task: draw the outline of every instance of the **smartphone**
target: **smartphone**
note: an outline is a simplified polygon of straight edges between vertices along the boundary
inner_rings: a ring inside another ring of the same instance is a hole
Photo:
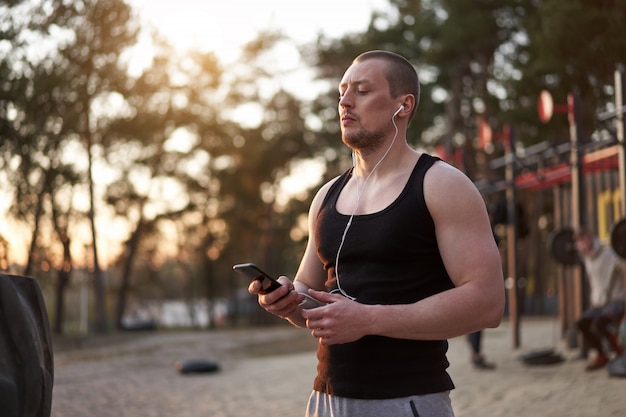
[[[244,263],[242,264],[237,264],[233,266],[233,269],[247,277],[250,280],[259,280],[262,285],[261,293],[264,294],[270,293],[282,285],[273,277],[259,268],[259,267],[252,263]]]
[[[244,275],[251,280],[260,280],[262,284],[261,294],[268,294],[282,285],[273,277],[259,268],[253,263],[245,263],[243,264],[237,264],[233,266],[233,269]],[[299,293],[305,296],[304,301],[299,305],[304,309],[309,309],[325,305],[325,304],[304,293]]]

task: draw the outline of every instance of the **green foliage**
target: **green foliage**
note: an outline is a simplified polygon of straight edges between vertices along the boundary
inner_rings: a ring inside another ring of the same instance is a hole
[[[596,117],[597,113],[606,109],[613,100],[614,71],[623,66],[626,55],[626,28],[623,23],[626,18],[626,4],[622,1],[605,1],[591,2],[580,0],[561,2],[553,0],[546,0],[539,2],[524,2],[524,12],[520,19],[526,38],[509,57],[523,75],[511,83],[509,90],[513,108],[522,116],[525,123],[536,125],[536,102],[539,90],[546,89],[550,91],[556,104],[565,104],[568,93],[576,93],[580,96],[582,123],[586,138],[599,127]],[[524,126],[529,135],[535,134],[540,138],[549,139],[548,135],[567,140],[567,132],[557,127],[566,125],[565,115],[555,114],[549,125],[538,129],[531,126]]]

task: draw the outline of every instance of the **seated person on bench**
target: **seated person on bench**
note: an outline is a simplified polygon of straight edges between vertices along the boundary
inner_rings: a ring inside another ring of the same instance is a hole
[[[576,323],[583,336],[584,342],[582,356],[586,357],[587,349],[593,349],[597,351],[597,356],[585,367],[589,371],[602,368],[610,361],[603,344],[606,340],[619,356],[622,352],[622,348],[618,342],[615,331],[624,315],[624,273],[623,262],[613,250],[612,248],[602,245],[599,241],[589,230],[582,228],[575,235],[576,246],[582,258],[590,285],[590,306],[582,314]]]

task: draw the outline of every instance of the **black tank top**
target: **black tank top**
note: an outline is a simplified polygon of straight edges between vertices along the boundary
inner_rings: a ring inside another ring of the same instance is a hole
[[[442,262],[436,239],[434,223],[424,200],[423,182],[426,171],[439,159],[422,153],[399,197],[381,212],[355,216],[346,237],[339,259],[339,283],[345,292],[362,304],[406,304],[414,302],[454,287]],[[447,341],[418,341],[375,336],[367,336],[355,342],[330,346],[318,346],[318,375],[314,383],[314,390],[342,397],[370,399],[394,398],[446,391],[455,388],[446,370],[449,364],[446,358]],[[335,259],[349,216],[336,211],[336,200],[352,174],[349,169],[331,186],[318,214],[315,231],[318,255],[327,271],[326,289],[330,291],[337,288],[335,273]]]

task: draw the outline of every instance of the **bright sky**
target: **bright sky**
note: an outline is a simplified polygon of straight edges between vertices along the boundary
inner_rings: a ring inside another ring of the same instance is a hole
[[[315,40],[319,34],[335,39],[346,33],[363,31],[367,26],[373,11],[389,9],[389,0],[317,0],[313,1],[295,0],[177,0],[128,0],[136,9],[141,17],[154,25],[179,49],[191,48],[215,52],[223,63],[233,62],[239,57],[242,45],[255,39],[261,31],[280,30],[297,45]],[[304,68],[295,46],[282,44],[277,53],[278,59],[273,64],[277,67],[270,69],[277,74],[276,81],[283,88],[302,99],[313,99],[319,89],[312,81],[313,73],[310,68]],[[150,62],[143,63],[139,53],[135,57],[138,69]]]
[[[239,46],[255,38],[258,32],[269,29],[279,29],[299,43],[313,40],[320,32],[329,37],[338,37],[347,32],[353,32],[365,29],[373,10],[383,10],[389,7],[388,0],[317,0],[311,1],[297,0],[128,0],[140,10],[142,16],[151,21],[178,46],[199,46],[214,51],[226,60],[233,59]]]

